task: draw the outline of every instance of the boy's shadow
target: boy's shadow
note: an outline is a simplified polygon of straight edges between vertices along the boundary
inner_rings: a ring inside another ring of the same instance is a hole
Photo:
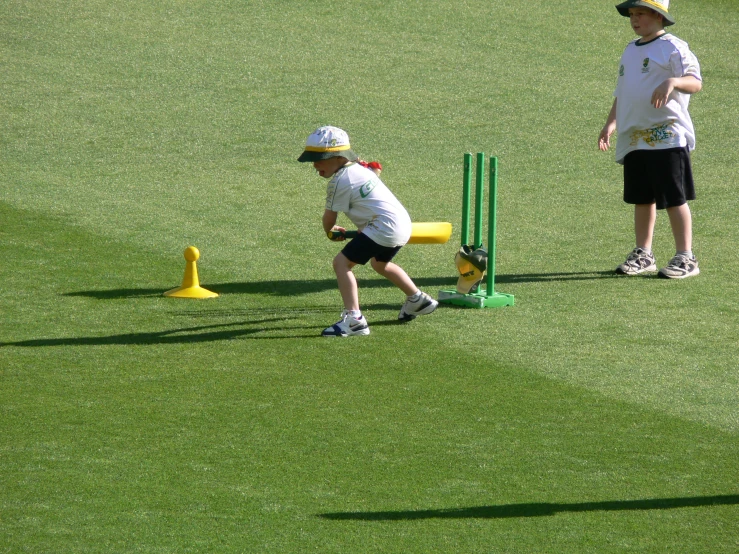
[[[316,331],[316,326],[299,325],[274,327],[264,327],[265,323],[281,323],[292,318],[278,317],[257,320],[179,328],[164,331],[128,333],[106,336],[70,337],[25,340],[21,341],[0,343],[0,347],[12,346],[19,347],[74,346],[147,345],[180,344],[231,340],[247,338],[258,339],[311,338],[320,336]],[[311,333],[283,335],[254,336],[266,331],[291,331],[311,329]]]
[[[488,519],[521,518],[552,516],[564,513],[603,512],[664,510],[699,507],[730,506],[739,504],[739,494],[724,495],[672,498],[656,498],[636,500],[620,500],[572,503],[550,503],[546,502],[536,503],[510,504],[467,507],[463,508],[386,511],[340,512],[317,514],[322,518],[332,520],[382,521],[406,521],[430,519]]]
[[[10,342],[0,342],[0,348],[10,346],[23,347],[139,345],[186,344],[243,339],[254,339],[263,340],[321,338],[321,331],[327,324],[298,325],[290,324],[290,320],[301,318],[307,312],[324,312],[333,314],[328,318],[338,316],[338,309],[317,307],[290,313],[295,315],[264,317],[259,319],[247,320],[179,328],[162,331],[139,332],[100,336],[50,338],[32,339]],[[259,309],[225,311],[211,310],[203,312],[185,312],[178,314],[189,319],[198,317],[202,318],[234,316],[243,316],[260,312]],[[376,311],[398,311],[398,305],[374,303],[368,303],[365,309]],[[371,325],[397,325],[406,323],[395,319],[373,321]]]
[[[258,320],[180,328],[166,331],[132,333],[104,336],[33,339],[21,341],[0,343],[0,347],[7,346],[32,347],[74,345],[142,345],[192,343],[247,338],[260,339],[311,338],[320,337],[317,326],[281,326],[278,331],[310,329],[311,333],[284,335],[257,335],[266,331],[277,331],[275,327],[265,327],[260,324],[286,321],[292,317],[274,317]],[[316,280],[285,280],[214,284],[206,287],[220,294],[256,294],[286,296],[297,294],[315,293],[336,289],[336,282],[332,279]],[[613,272],[595,272],[501,275],[496,277],[496,284],[599,279],[613,277]],[[163,294],[163,289],[142,288],[132,289],[95,290],[64,293],[65,296],[92,297],[100,300],[145,297],[157,297]],[[455,287],[456,278],[415,278],[420,288],[441,287]],[[386,279],[360,279],[360,288],[386,288],[394,286]],[[397,305],[376,303],[363,306],[367,311],[394,311],[398,309]],[[403,325],[407,323],[393,318],[372,321],[373,326]],[[222,316],[219,310],[214,311]]]
[[[279,296],[286,296],[317,293],[337,289],[336,279],[301,280],[297,279],[280,280],[203,284],[204,288],[220,294],[257,294]],[[611,271],[598,271],[594,272],[573,272],[510,274],[495,275],[495,284],[509,284],[563,281],[580,281],[618,277]],[[167,287],[160,288],[134,288],[80,291],[64,293],[64,296],[97,298],[101,300],[112,299],[162,296]],[[424,277],[414,278],[414,282],[422,289],[452,287],[456,285],[457,277]],[[383,278],[373,278],[367,279],[360,277],[358,283],[360,288],[393,288],[393,284]]]

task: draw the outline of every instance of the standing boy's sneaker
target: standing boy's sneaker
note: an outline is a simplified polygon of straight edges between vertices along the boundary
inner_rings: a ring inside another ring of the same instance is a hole
[[[425,293],[421,292],[419,293],[419,298],[413,301],[409,299],[404,303],[400,311],[398,318],[401,321],[410,321],[421,315],[426,315],[431,313],[438,307],[438,302]]]
[[[678,254],[672,258],[666,267],[661,269],[658,273],[658,277],[673,279],[680,279],[696,275],[700,273],[695,256],[691,257],[682,254]]]
[[[618,266],[615,271],[617,274],[630,275],[637,275],[646,272],[653,272],[658,270],[655,262],[655,258],[653,254],[639,247],[637,247],[627,256],[626,261]]]
[[[332,326],[327,328],[322,332],[322,336],[327,337],[344,337],[358,335],[370,335],[370,330],[366,321],[363,315],[356,317],[352,316],[345,309],[341,316],[341,320]]]

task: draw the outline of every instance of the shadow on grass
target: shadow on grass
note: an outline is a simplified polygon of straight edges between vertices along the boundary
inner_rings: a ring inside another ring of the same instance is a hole
[[[521,283],[544,282],[567,281],[582,281],[609,278],[620,278],[612,269],[607,271],[578,272],[539,273],[523,274],[510,274],[496,275],[495,280],[495,284],[510,284]]]
[[[714,496],[614,501],[574,503],[529,503],[472,507],[452,509],[366,512],[343,512],[319,514],[321,518],[337,520],[384,521],[406,521],[410,520],[471,518],[490,519],[551,516],[561,513],[570,513],[604,511],[639,511],[672,509],[713,506],[734,505],[739,504],[739,495],[720,495]]]
[[[245,338],[262,340],[273,339],[322,338],[320,333],[339,313],[339,308],[306,308],[289,311],[295,316],[262,317],[262,319],[186,327],[164,331],[117,334],[108,336],[51,338],[33,339],[11,342],[0,342],[0,347],[91,346],[120,345],[153,345],[195,343],[241,339]],[[324,325],[288,325],[287,321],[315,311],[333,313]],[[195,313],[183,312],[178,315],[185,317],[221,317],[225,314],[214,310],[203,313]],[[398,310],[397,305],[375,303],[366,305],[366,310]],[[393,318],[385,320],[375,320],[370,323],[374,326],[403,325],[407,323]],[[251,309],[225,312],[226,315],[241,316],[260,310]],[[263,310],[271,314],[276,313],[274,309]],[[272,333],[268,335],[257,335],[260,333]],[[270,326],[264,324],[280,324]],[[302,330],[307,332],[295,333]]]
[[[225,283],[200,283],[203,287],[220,294],[256,294],[280,296],[288,296],[296,294],[308,294],[337,289],[336,279],[313,280],[283,280]],[[496,284],[511,284],[518,283],[591,280],[616,277],[612,271],[595,272],[547,273],[532,274],[498,275],[495,280]],[[64,293],[64,296],[81,297],[89,297],[103,300],[112,299],[161,296],[168,288],[126,288],[124,289],[96,290]],[[414,277],[414,281],[420,288],[445,287],[455,287],[457,277]],[[380,278],[368,279],[359,277],[359,288],[390,288],[394,286],[388,281]]]
[[[274,322],[283,322],[290,318],[277,317],[255,321],[249,321],[190,327],[158,332],[127,333],[107,336],[87,337],[74,337],[39,339],[0,343],[0,347],[12,346],[21,347],[76,346],[135,345],[153,345],[193,343],[251,338],[267,339],[308,338],[321,337],[316,331],[316,326],[296,326],[282,325],[278,327],[263,327],[259,325]],[[311,334],[268,336],[254,337],[255,334],[267,331],[291,332],[310,328]]]

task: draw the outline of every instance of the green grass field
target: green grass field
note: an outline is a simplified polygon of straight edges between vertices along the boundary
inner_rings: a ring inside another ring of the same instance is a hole
[[[739,551],[739,283],[736,123],[739,119],[739,7],[734,0],[672,1],[676,35],[688,41],[701,63],[705,88],[690,101],[699,143],[692,159],[699,198],[691,204],[701,276],[676,283],[651,277],[617,278],[611,272],[633,246],[632,210],[621,201],[621,168],[595,144],[612,101],[619,56],[633,33],[610,1],[537,3],[471,0],[459,2],[302,0],[67,2],[2,0],[0,12],[0,552],[66,553],[303,552],[653,552],[726,553]],[[499,159],[497,289],[516,296],[515,307],[475,311],[446,306],[405,326],[395,323],[403,294],[366,268],[357,268],[361,300],[372,335],[333,341],[318,336],[342,311],[330,260],[340,247],[321,234],[326,182],[296,160],[309,133],[324,123],[345,128],[360,156],[384,163],[383,178],[417,221],[452,221],[456,232],[448,245],[406,246],[396,260],[432,296],[455,283],[454,252],[458,249],[463,152],[483,152]],[[204,301],[164,298],[161,293],[180,284],[188,245],[200,248],[199,281],[221,297]],[[666,216],[661,213],[654,242],[658,263],[666,263],[675,250]]]

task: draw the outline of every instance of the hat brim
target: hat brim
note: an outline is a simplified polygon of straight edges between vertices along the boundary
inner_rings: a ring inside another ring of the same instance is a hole
[[[359,157],[350,149],[346,149],[348,150],[319,152],[317,151],[309,151],[307,150],[302,153],[298,159],[298,162],[304,163],[305,162],[313,162],[338,157],[343,157],[350,161],[355,161]]]
[[[478,289],[483,279],[483,274],[475,272],[476,274],[472,276],[460,276],[457,282],[456,289],[458,293],[463,294],[468,294],[472,292],[477,292]]]
[[[467,294],[471,292],[476,292],[485,275],[485,269],[478,268],[474,263],[464,258],[459,251],[455,256],[455,263],[460,275],[457,282],[456,288],[458,293]]]
[[[665,11],[655,6],[650,3],[639,0],[628,0],[616,6],[616,8],[620,14],[625,17],[630,17],[629,8],[641,7],[650,9],[663,16],[665,26],[675,25],[675,19]]]

